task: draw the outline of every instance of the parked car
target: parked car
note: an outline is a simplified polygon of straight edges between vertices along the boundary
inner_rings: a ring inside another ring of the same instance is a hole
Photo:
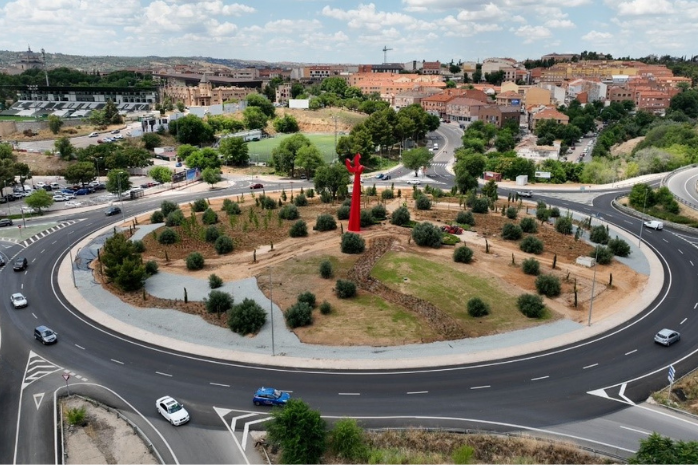
[[[58,334],[49,328],[42,325],[35,328],[34,333],[34,339],[41,341],[43,345],[49,344],[56,343]]]
[[[255,183],[250,185],[250,189],[262,189],[265,187],[260,183]]]
[[[521,191],[517,191],[516,194],[520,197],[522,197],[531,198],[533,194],[532,195],[532,191],[528,190],[525,190]]]
[[[0,256],[0,267],[5,266],[6,263],[4,258],[1,254]]]
[[[78,195],[86,195],[90,193],[90,190],[87,188],[83,188],[78,190],[75,192],[76,197]]]
[[[106,184],[102,183],[100,183],[94,186],[93,187],[95,191],[104,190],[106,189]]]
[[[174,426],[179,426],[189,421],[190,417],[183,404],[181,404],[173,398],[169,396],[164,396],[156,401],[156,410],[168,421]]]
[[[676,331],[669,329],[664,328],[655,335],[654,340],[655,342],[663,345],[667,347],[676,342],[680,341],[680,334]]]
[[[34,208],[26,206],[21,207],[21,213],[31,214],[36,213],[36,210]]]
[[[114,129],[116,130],[112,130],[111,133],[112,134],[119,134],[120,132],[120,130],[118,129]]]
[[[123,135],[119,134],[118,134],[113,137],[113,140],[122,140],[124,139]]]
[[[421,183],[422,182],[418,179],[410,179],[406,181],[407,184],[414,185],[420,185]]]
[[[262,387],[258,389],[253,397],[253,403],[258,406],[262,405],[281,406],[285,405],[290,398],[290,394],[273,388]]]
[[[375,178],[380,180],[384,179],[385,174],[384,173],[380,173],[376,175]]]
[[[35,186],[39,188],[43,188],[46,184],[46,183],[40,181],[35,183]]]
[[[114,206],[109,208],[105,211],[105,215],[108,216],[112,216],[121,213],[121,208],[119,207]]]
[[[65,200],[74,200],[76,198],[74,194],[75,193],[64,193],[63,196]]]
[[[27,307],[28,306],[28,302],[26,298],[23,294],[19,293],[15,293],[10,296],[11,303],[15,309]]]
[[[653,221],[648,221],[644,222],[644,227],[649,228],[657,230],[663,230],[663,222],[655,220],[651,220]]]
[[[69,201],[70,202],[66,202],[65,206],[69,208],[74,208],[82,206],[82,204],[81,202]]]
[[[60,187],[59,183],[55,182],[52,182],[50,185],[51,188],[55,190],[59,190],[60,188]]]
[[[88,137],[98,137],[98,133],[96,132],[91,132]]]
[[[5,227],[14,225],[12,219],[8,218],[2,218],[4,219],[0,219],[0,227]]]
[[[42,189],[46,191],[51,191],[54,189],[49,185],[45,185],[40,187],[42,188]]]
[[[13,270],[16,271],[21,271],[26,269],[28,265],[28,260],[24,257],[17,257],[14,262],[13,266]]]
[[[60,191],[63,194],[74,194],[75,192],[75,190],[69,188],[65,188]]]
[[[53,197],[54,202],[58,202],[65,201],[67,200],[63,194],[54,194]]]

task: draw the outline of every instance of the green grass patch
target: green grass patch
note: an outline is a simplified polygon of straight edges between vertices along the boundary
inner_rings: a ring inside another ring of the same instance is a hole
[[[38,119],[40,120],[43,119],[47,119],[44,117],[40,117],[40,118],[24,116],[8,115],[1,115],[0,117],[0,121],[34,121]]]
[[[271,159],[273,150],[285,139],[292,136],[292,134],[279,134],[274,137],[248,143],[249,156],[251,161],[262,161],[268,163]],[[335,146],[335,136],[333,132],[326,134],[303,134],[318,148],[326,163],[330,163],[336,157]]]

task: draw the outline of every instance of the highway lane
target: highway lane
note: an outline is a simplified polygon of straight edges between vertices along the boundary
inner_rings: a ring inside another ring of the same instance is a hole
[[[298,370],[267,371],[259,368],[199,361],[159,351],[144,351],[142,346],[98,332],[52,303],[49,308],[38,305],[37,314],[57,321],[51,324],[60,334],[61,342],[53,347],[32,346],[21,335],[12,346],[25,353],[30,346],[65,367],[84,367],[91,381],[106,384],[124,395],[156,425],[158,418],[151,407],[155,397],[165,390],[184,402],[193,411],[192,432],[204,428],[221,428],[221,421],[213,410],[213,399],[222,400],[219,406],[260,411],[250,405],[251,391],[260,385],[275,385],[294,392],[328,415],[373,416],[379,412],[383,415],[433,416],[453,417],[455,412],[464,417],[541,427],[582,420],[624,408],[623,405],[588,395],[586,391],[623,381],[666,366],[669,353],[675,359],[688,353],[697,346],[686,336],[681,343],[666,349],[654,345],[651,340],[658,324],[663,324],[665,316],[657,311],[624,331],[630,334],[606,338],[586,346],[538,358],[527,358],[518,362],[444,370],[373,374],[303,373]],[[52,257],[41,257],[44,262],[52,264],[78,235],[66,232],[55,235],[62,238],[57,247],[51,248]],[[671,253],[670,262],[688,262],[676,246],[668,247],[658,232],[644,238]],[[31,286],[46,290],[48,273],[35,273]],[[24,334],[33,327],[30,321],[12,321],[17,334]],[[88,220],[106,224],[110,220],[97,213]],[[158,204],[161,199],[131,204],[139,210],[148,204]],[[683,308],[692,307],[689,293],[684,301],[674,303]],[[600,363],[592,377],[583,367]],[[650,377],[651,383],[662,383],[663,373]],[[634,351],[639,355],[629,364],[627,352]],[[26,252],[38,253],[41,248],[32,246]],[[189,443],[178,436],[173,438],[180,444]],[[177,434],[188,434],[183,427]],[[3,320],[3,339],[7,327]],[[229,385],[225,389],[212,383]]]
[[[674,174],[668,179],[666,185],[673,194],[682,199],[683,203],[690,205],[694,209],[698,208],[698,193],[697,189],[698,177],[698,168],[690,168]]]

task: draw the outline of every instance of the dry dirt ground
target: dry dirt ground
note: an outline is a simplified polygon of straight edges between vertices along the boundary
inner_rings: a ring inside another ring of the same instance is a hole
[[[616,146],[611,147],[610,151],[613,156],[629,155],[635,147],[643,140],[644,140],[644,136],[640,137],[634,138],[620,144],[614,145]]]
[[[157,460],[127,422],[118,418],[115,414],[77,397],[71,397],[63,400],[62,405],[64,420],[64,435],[66,444],[67,464],[158,464]],[[66,420],[66,413],[69,409],[85,407],[86,413],[86,424],[82,426],[69,426]]]
[[[328,259],[335,265],[335,278],[345,278],[360,256],[340,253],[341,230],[321,232],[311,230],[319,213],[334,213],[338,205],[321,204],[317,198],[310,199],[310,205],[299,209],[308,226],[308,238],[288,238],[288,231],[293,221],[278,221],[277,210],[262,210],[254,206],[251,195],[230,199],[241,202],[242,215],[229,217],[221,209],[222,200],[210,200],[211,208],[219,214],[219,227],[235,241],[236,251],[223,256],[217,255],[212,245],[201,240],[204,228],[197,212],[197,227],[178,227],[182,240],[175,245],[163,246],[150,234],[145,239],[144,260],[156,260],[162,272],[185,274],[204,279],[214,273],[226,281],[254,276],[258,278],[260,288],[269,296],[269,266],[273,269],[273,301],[283,309],[290,307],[301,292],[310,291],[316,295],[318,303],[327,300],[334,308],[328,316],[315,311],[313,325],[293,330],[303,342],[316,344],[381,346],[435,341],[452,338],[430,325],[423,316],[361,288],[356,299],[338,300],[333,293],[334,280],[323,280],[317,271],[321,260]],[[521,261],[531,256],[520,251],[517,242],[503,240],[499,237],[503,223],[512,222],[498,213],[476,216],[476,227],[460,236],[461,240],[475,251],[474,260],[470,265],[453,263],[453,246],[433,249],[416,246],[410,239],[410,230],[384,222],[361,230],[368,249],[375,239],[388,237],[392,242],[388,255],[417,257],[444,270],[444,283],[459,272],[501,289],[503,297],[514,298],[525,291],[535,293],[535,278],[521,272]],[[461,310],[470,295],[465,292],[458,294],[459,309],[441,308],[443,312],[457,319],[468,338],[525,328],[562,317],[583,323],[588,313],[593,271],[574,264],[577,256],[587,256],[592,249],[587,243],[559,234],[548,224],[539,227],[538,237],[545,243],[546,251],[535,258],[541,262],[541,273],[553,273],[562,280],[562,295],[553,299],[544,299],[551,313],[546,321],[530,320],[514,310],[504,321],[498,314],[476,320]],[[643,289],[648,279],[615,260],[611,265],[599,265],[595,287],[594,320],[598,321],[621,309]],[[106,284],[111,291],[135,306],[171,308],[199,315],[210,323],[225,326],[226,321],[206,312],[203,303],[161,299],[139,293],[123,293]],[[440,201],[432,211],[414,211],[412,199],[407,199],[413,220],[438,223],[453,222],[459,208],[457,200]],[[193,250],[202,253],[207,262],[201,271],[187,271],[184,258]],[[388,286],[399,293],[414,294],[410,286],[400,285]],[[388,203],[389,211],[401,205],[403,198]],[[578,291],[578,307],[573,306],[575,279]],[[191,215],[190,205],[181,205],[185,218]],[[376,206],[377,198],[362,202],[364,206]],[[521,207],[519,219],[527,214],[525,202]],[[149,223],[148,216],[137,219],[139,224]],[[491,253],[485,253],[487,239]],[[556,255],[556,269],[551,268]],[[608,286],[612,273],[613,285]]]

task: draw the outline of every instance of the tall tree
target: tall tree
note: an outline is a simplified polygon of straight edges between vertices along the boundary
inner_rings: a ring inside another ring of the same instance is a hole
[[[268,119],[273,119],[275,116],[275,108],[270,100],[264,96],[256,93],[247,95],[246,99],[248,108],[255,107],[261,110],[265,114]]]
[[[172,170],[165,166],[154,166],[148,173],[149,176],[156,181],[164,185],[167,182],[171,182],[172,176]]]
[[[173,121],[169,123],[170,130],[175,132],[177,140],[182,144],[187,144],[197,146],[210,142],[214,140],[214,133],[212,128],[207,123],[197,116],[191,114]]]
[[[219,150],[221,154],[223,163],[226,165],[245,166],[249,164],[249,148],[248,146],[241,137],[225,137],[221,139],[219,146]]]
[[[430,167],[434,154],[423,147],[413,149],[403,152],[402,157],[402,165],[415,171],[415,176],[418,176],[418,170],[422,167]]]
[[[109,171],[107,177],[106,190],[111,193],[115,194],[119,194],[124,192],[130,189],[132,185],[127,171],[119,169],[114,169]]]
[[[220,168],[221,162],[218,152],[214,149],[210,148],[204,148],[194,152],[186,158],[185,163],[189,168],[198,168],[201,170],[208,168]]]
[[[309,139],[302,134],[295,134],[283,140],[277,147],[272,150],[272,164],[276,170],[283,173],[292,174],[295,167],[295,160],[299,149],[304,146],[308,146],[312,145]]]
[[[62,137],[54,141],[54,145],[55,149],[59,152],[60,158],[64,160],[70,160],[73,156],[75,152],[75,149],[68,137]]]
[[[52,196],[48,192],[43,189],[39,189],[24,199],[25,202],[28,206],[37,210],[39,214],[42,214],[42,209],[45,209],[53,205],[54,201]]]
[[[345,188],[350,181],[350,176],[344,164],[335,163],[333,164],[320,166],[316,171],[313,179],[315,188],[319,192],[328,191],[334,200],[341,188]]]
[[[308,145],[299,148],[296,155],[295,164],[298,167],[304,170],[306,175],[307,179],[311,179],[316,169],[324,164],[323,158],[318,148],[314,145]]]
[[[214,168],[209,167],[209,168],[204,169],[202,173],[202,177],[203,181],[210,185],[212,189],[214,185],[222,180],[220,169]]]
[[[64,172],[64,177],[67,183],[84,185],[95,179],[96,172],[95,171],[95,166],[90,162],[77,162],[67,167]]]
[[[265,129],[268,119],[268,118],[264,111],[258,107],[254,106],[248,106],[243,112],[243,121],[247,129]]]
[[[50,131],[54,134],[58,134],[60,130],[64,123],[62,119],[59,117],[55,115],[49,115],[48,119],[48,123]]]

